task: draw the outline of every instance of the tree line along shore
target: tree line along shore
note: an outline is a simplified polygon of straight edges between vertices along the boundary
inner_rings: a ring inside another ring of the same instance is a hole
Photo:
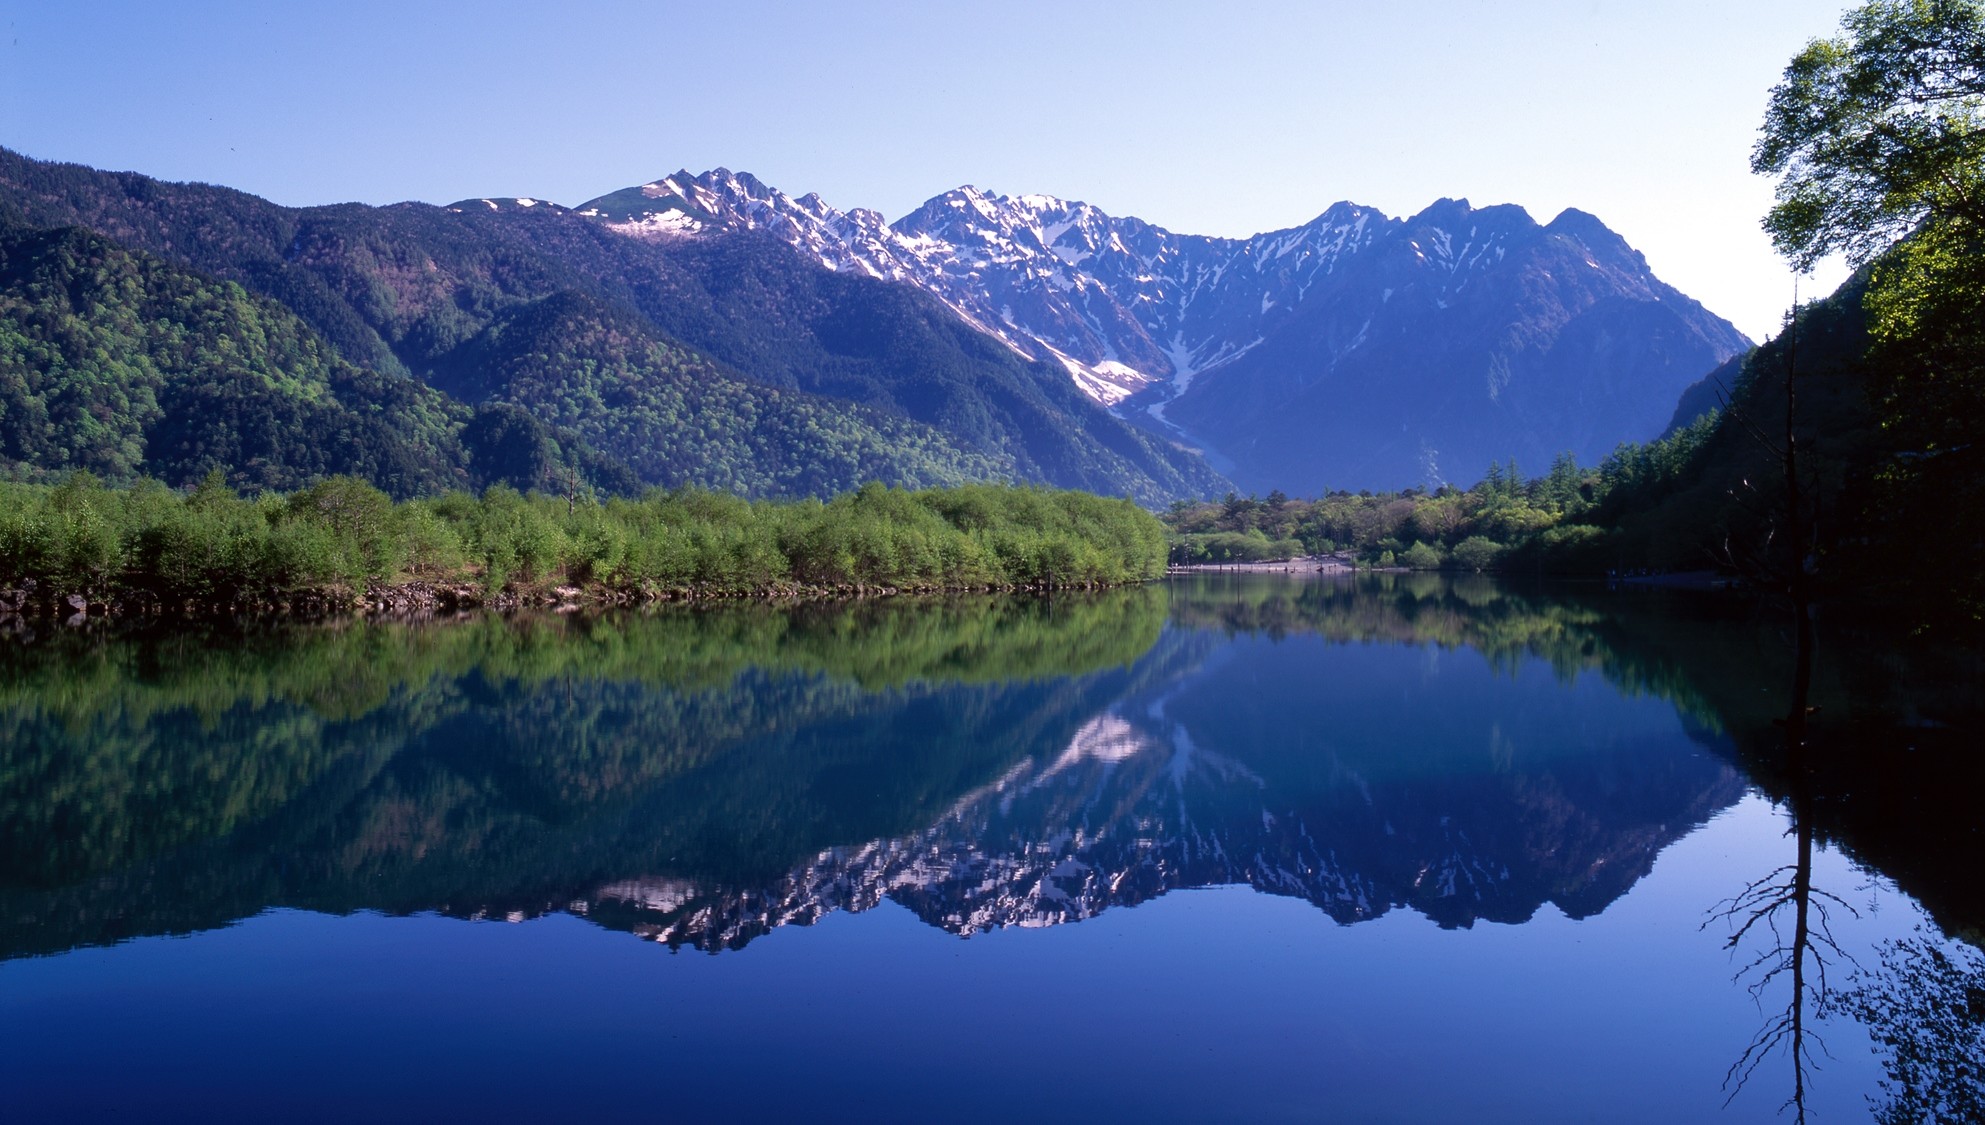
[[[605,500],[520,493],[506,487],[398,501],[355,477],[331,477],[296,492],[237,495],[217,473],[184,493],[147,480],[117,489],[81,472],[58,484],[0,482],[0,617],[237,614],[299,615],[543,604],[621,604],[669,599],[1096,587],[1146,581],[1165,572],[1166,532],[1156,517],[1129,501],[1074,491],[1007,485],[975,485],[914,491],[871,484],[829,500],[753,501],[702,490],[653,490],[640,498]]]
[[[1452,485],[1381,492],[1333,490],[1313,499],[1292,498],[1277,490],[1266,497],[1229,495],[1219,502],[1175,503],[1162,517],[1171,533],[1169,562],[1173,567],[1266,565],[1288,560],[1327,560],[1353,568],[1484,571],[1506,569],[1567,574],[1599,574],[1611,569],[1707,567],[1709,555],[1688,553],[1693,529],[1711,522],[1710,504],[1699,503],[1670,525],[1632,535],[1624,516],[1636,507],[1672,491],[1695,469],[1720,422],[1719,412],[1710,411],[1654,442],[1623,444],[1597,466],[1583,468],[1569,452],[1558,457],[1544,476],[1526,479],[1514,461],[1491,465],[1481,481],[1470,487]]]

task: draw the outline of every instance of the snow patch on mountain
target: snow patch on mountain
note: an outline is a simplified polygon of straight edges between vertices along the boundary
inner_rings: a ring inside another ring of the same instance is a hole
[[[656,212],[623,222],[606,224],[609,228],[619,233],[635,237],[656,238],[694,234],[705,229],[705,224],[683,211],[667,210]]]

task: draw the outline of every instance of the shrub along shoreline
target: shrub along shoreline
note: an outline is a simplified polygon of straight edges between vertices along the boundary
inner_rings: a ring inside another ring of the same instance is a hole
[[[872,484],[829,501],[755,501],[699,490],[654,491],[632,500],[524,495],[504,487],[397,502],[361,480],[335,476],[294,494],[236,495],[216,474],[184,495],[151,481],[114,489],[81,472],[57,486],[0,482],[0,617],[266,615],[313,616],[535,605],[626,604],[674,599],[862,596],[915,592],[1090,588],[1148,581],[1164,574],[1167,540],[1159,520],[1128,500],[1036,487],[981,485],[913,491]]]

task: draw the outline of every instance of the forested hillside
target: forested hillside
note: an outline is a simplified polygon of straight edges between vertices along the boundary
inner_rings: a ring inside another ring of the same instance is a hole
[[[1474,486],[1376,493],[1337,491],[1312,499],[1291,498],[1278,491],[1265,498],[1229,494],[1221,503],[1175,504],[1163,517],[1173,531],[1171,559],[1180,564],[1280,561],[1307,554],[1333,554],[1358,565],[1378,568],[1490,570],[1592,574],[1652,566],[1642,543],[1638,551],[1596,520],[1619,507],[1621,497],[1641,494],[1659,482],[1673,482],[1717,431],[1718,419],[1713,413],[1655,442],[1622,444],[1596,466],[1583,467],[1569,451],[1558,456],[1545,475],[1526,479],[1515,460],[1492,465]],[[1679,540],[1681,568],[1705,568],[1712,563],[1691,524]]]
[[[1985,8],[1973,3],[1878,3],[1848,11],[1839,37],[1814,41],[1792,60],[1771,96],[1752,170],[1777,178],[1777,203],[1764,220],[1776,246],[1798,270],[1838,252],[1864,270],[1832,297],[1804,309],[1773,343],[1752,356],[1730,390],[1731,405],[1715,438],[1665,489],[1624,497],[1611,520],[1623,537],[1657,543],[1693,526],[1737,572],[1803,606],[1817,595],[1882,607],[1891,618],[1921,630],[1977,629],[1985,619],[1985,448],[1978,439],[1985,422]]]
[[[849,401],[870,410],[825,421],[830,405],[725,388],[699,405],[715,430],[736,435],[754,424],[734,411],[778,402],[793,412],[776,420],[757,453],[807,430],[803,415],[833,431],[822,467],[792,467],[813,457],[811,448],[779,448],[779,463],[755,469],[730,461],[693,480],[714,484],[758,480],[768,487],[835,477],[852,465],[902,469],[907,483],[986,473],[1133,496],[1148,502],[1219,491],[1225,484],[1196,455],[1129,426],[1086,401],[1060,370],[1028,361],[963,323],[933,298],[904,286],[830,272],[776,241],[750,233],[661,249],[549,204],[335,206],[290,210],[232,190],[36,161],[0,149],[0,214],[34,226],[78,225],[278,300],[318,330],[344,359],[373,370],[441,381],[460,378],[472,354],[480,357],[526,305],[569,294],[636,314],[672,353],[742,381]],[[712,447],[662,450],[649,465],[679,465],[743,448],[725,438]],[[566,414],[567,423],[603,438],[620,420]]]
[[[73,227],[49,231],[0,227],[0,469],[37,477],[81,468],[113,482],[148,476],[183,487],[218,467],[235,488],[288,490],[335,473],[363,477],[399,497],[500,483],[561,493],[578,486],[629,495],[649,486],[701,486],[753,496],[829,496],[877,479],[919,487],[1015,477],[1010,460],[959,451],[938,432],[890,412],[750,383],[660,336],[638,316],[572,292],[510,307],[430,375],[440,390],[402,374],[352,365],[283,305]]]
[[[0,466],[51,474],[81,468],[115,480],[146,475],[176,484],[190,483],[219,467],[242,487],[284,489],[336,472],[363,476],[398,496],[469,485],[466,456],[457,435],[470,413],[446,397],[404,377],[361,369],[339,358],[313,331],[276,303],[249,295],[238,285],[199,277],[80,230],[34,231],[0,227]]]
[[[434,386],[470,404],[505,404],[570,433],[627,464],[641,481],[652,484],[689,484],[751,496],[828,496],[876,479],[918,488],[1018,476],[1010,457],[962,452],[940,432],[895,413],[750,382],[730,374],[702,355],[665,339],[638,315],[572,290],[503,310],[481,332],[445,355],[428,376]]]
[[[936,427],[965,449],[1012,458],[1023,478],[1149,501],[1217,493],[1226,483],[1198,457],[1117,419],[1088,400],[1058,367],[1024,360],[916,289],[813,268],[782,243],[750,233],[671,247],[672,275],[653,279],[657,289],[637,291],[637,302],[665,331],[762,380],[893,410]]]

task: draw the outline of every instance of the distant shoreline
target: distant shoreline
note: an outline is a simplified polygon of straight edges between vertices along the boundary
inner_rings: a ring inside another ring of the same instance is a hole
[[[1307,556],[1290,560],[1213,563],[1168,564],[1167,574],[1200,573],[1351,573],[1357,568],[1338,556]]]
[[[1741,578],[1708,570],[1608,574],[1608,580],[1617,585],[1669,589],[1709,591],[1725,591],[1742,589],[1745,584]]]

